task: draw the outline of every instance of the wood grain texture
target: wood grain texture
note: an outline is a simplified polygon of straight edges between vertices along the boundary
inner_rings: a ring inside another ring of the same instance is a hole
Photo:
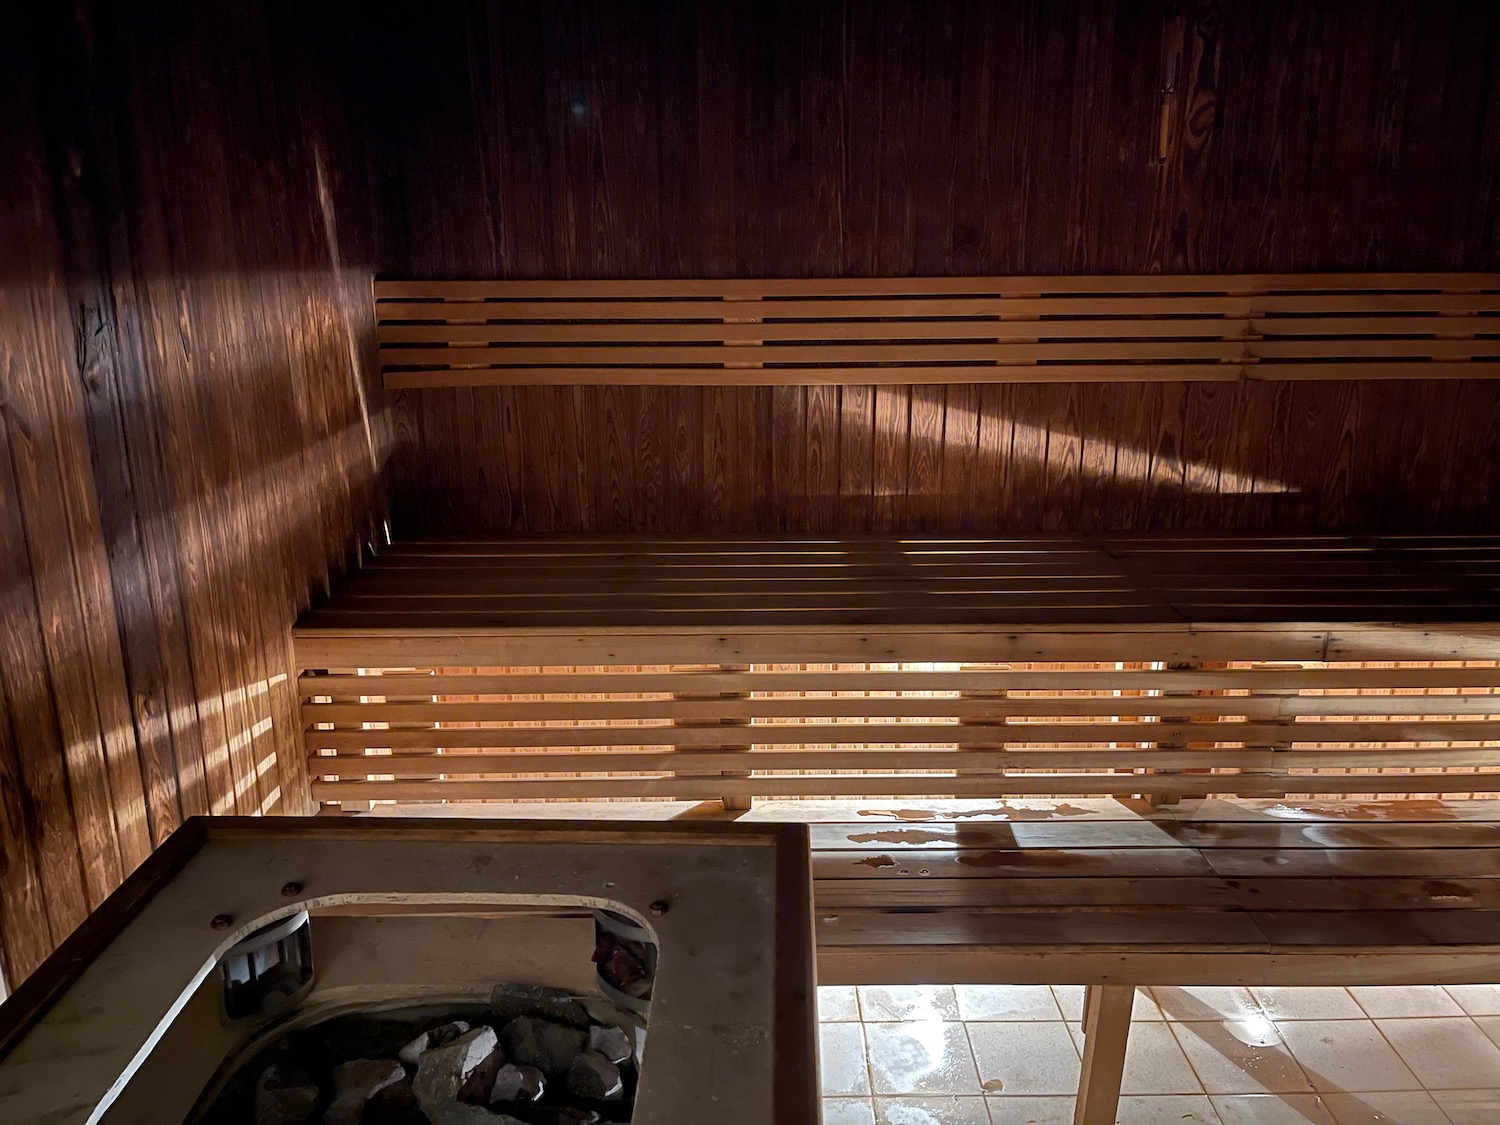
[[[356,216],[339,227],[338,203],[357,196],[366,141],[337,105],[347,72],[311,68],[338,29],[327,15],[302,23],[290,39],[279,12],[255,4],[227,14],[162,3],[125,14],[100,4],[28,11],[0,48],[4,97],[0,240],[6,247],[0,314],[0,374],[4,374],[0,468],[6,600],[0,628],[0,788],[1,959],[12,988],[188,815],[207,812],[303,812],[309,809],[288,632],[297,613],[376,536],[389,427],[376,388],[364,384],[374,356],[368,225]]]
[[[957,278],[571,282],[377,281],[375,311],[384,383],[390,388],[598,384],[620,386],[803,385],[820,388],[846,384],[1120,381],[1332,380],[1493,378],[1500,374],[1500,275],[1371,273],[1330,275]],[[942,426],[920,432],[914,457],[944,445]],[[923,404],[943,418],[942,388],[931,388]],[[809,443],[816,447],[822,432],[809,420]]]
[[[373,96],[394,109],[386,145],[398,190],[382,200],[382,277],[436,280],[867,278],[1495,269],[1500,12],[1482,5],[883,3],[872,10],[829,4],[460,6],[415,26],[377,17],[371,33],[389,61],[390,82]],[[475,465],[515,456],[492,432],[470,445],[438,433],[466,391],[420,391],[406,401],[426,437],[413,442],[410,484],[398,483],[397,526],[409,535],[682,528],[685,512],[701,513],[703,530],[919,530],[935,515],[943,529],[1408,528],[1495,525],[1497,387],[1204,384],[1168,391],[1158,386],[982,387],[977,405],[951,386],[934,422],[904,387],[843,386],[835,433],[822,410],[792,411],[769,389],[661,388],[651,417],[612,462],[588,461],[566,483],[581,494],[581,510],[523,509],[480,485]],[[683,420],[712,417],[728,396],[757,421],[659,501],[627,469]],[[524,498],[549,496],[561,483],[525,436],[509,482]],[[1175,58],[1165,160],[1157,158],[1164,56]],[[573,416],[597,418],[610,391],[582,386]],[[484,398],[540,405],[535,388],[482,388]],[[838,494],[827,497],[821,452],[838,449]],[[571,416],[543,405],[534,417],[566,429]],[[971,482],[961,469],[977,428],[977,465]]]

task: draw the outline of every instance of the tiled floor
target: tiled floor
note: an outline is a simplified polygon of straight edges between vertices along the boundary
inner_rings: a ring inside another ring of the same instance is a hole
[[[1123,1125],[1347,1125],[1500,1125],[1500,985],[1326,989],[1158,988],[1138,991],[1118,1121]],[[1070,1125],[1080,1067],[1082,988],[1070,986],[820,988],[825,1125]]]

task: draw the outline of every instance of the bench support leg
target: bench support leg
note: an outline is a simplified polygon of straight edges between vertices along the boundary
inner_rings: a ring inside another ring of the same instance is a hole
[[[1086,992],[1083,1027],[1085,1038],[1080,1084],[1073,1125],[1114,1125],[1117,1114],[1134,994],[1133,986],[1107,985],[1089,985]]]

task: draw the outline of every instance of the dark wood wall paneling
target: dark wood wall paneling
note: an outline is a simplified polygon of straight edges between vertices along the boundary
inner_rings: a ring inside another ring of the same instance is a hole
[[[380,272],[389,277],[668,277],[1499,269],[1500,7],[1474,3],[1307,4],[1294,0],[1124,4],[915,0],[908,3],[454,3],[379,27],[389,78],[373,98],[387,131]],[[508,389],[403,393],[393,519],[405,536],[584,530],[1007,531],[1036,529],[1493,527],[1500,486],[1500,384],[1377,384],[749,389]],[[1157,160],[1161,92],[1169,75],[1167,159]]]
[[[0,152],[0,373],[0,542],[4,542],[0,664],[0,956],[13,987],[188,814],[309,810],[288,629],[297,614],[378,530],[389,425],[366,383],[373,347],[368,293],[372,267],[361,132],[340,118],[345,99],[323,63],[343,31],[255,5],[83,5],[34,5],[4,42]]]

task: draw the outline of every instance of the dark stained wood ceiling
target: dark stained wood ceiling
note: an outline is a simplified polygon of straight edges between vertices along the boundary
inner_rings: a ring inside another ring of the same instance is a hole
[[[1479,4],[1031,3],[456,4],[367,26],[382,78],[367,104],[378,134],[375,266],[382,276],[415,278],[973,275],[977,274],[1496,269],[1500,154],[1500,7]],[[1500,462],[1494,455],[1500,385],[1373,385],[770,389],[503,389],[399,394],[393,525],[398,533],[459,535],[580,530],[955,530],[1494,526]],[[1165,160],[1157,158],[1162,103],[1169,119]]]

